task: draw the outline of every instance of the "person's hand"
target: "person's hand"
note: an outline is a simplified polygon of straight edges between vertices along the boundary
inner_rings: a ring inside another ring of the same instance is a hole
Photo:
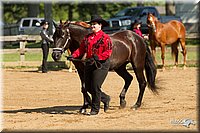
[[[146,35],[145,34],[144,39],[149,40],[149,37]]]
[[[73,55],[69,55],[71,56],[67,56],[67,60],[72,61],[74,59]]]

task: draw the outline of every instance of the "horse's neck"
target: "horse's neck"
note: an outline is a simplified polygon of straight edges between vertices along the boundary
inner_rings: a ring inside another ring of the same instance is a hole
[[[156,22],[155,20],[155,25],[158,32],[163,26],[163,22],[162,24],[158,19]]]
[[[160,37],[160,33],[163,26],[163,24],[159,21],[158,20],[156,21],[155,22],[156,31],[153,30],[155,29],[151,29],[151,34],[150,38],[155,41],[158,41]]]
[[[71,25],[71,30],[73,30],[72,34],[71,35],[72,41],[71,39],[72,43],[71,41],[70,51],[73,52],[80,47],[80,44],[82,40],[83,40],[86,35],[92,32],[92,30],[78,25],[73,25],[72,27]]]

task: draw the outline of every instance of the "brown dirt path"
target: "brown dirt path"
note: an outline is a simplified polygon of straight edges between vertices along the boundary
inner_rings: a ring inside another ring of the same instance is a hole
[[[135,103],[138,95],[138,84],[135,78],[133,71],[130,71],[134,77],[134,79],[126,95],[127,105],[126,109],[119,109],[119,94],[123,86],[123,80],[113,72],[110,72],[103,86],[103,90],[111,96],[110,108],[107,113],[103,113],[103,104],[102,108],[97,116],[89,116],[81,115],[77,112],[82,104],[82,95],[80,91],[80,82],[77,73],[70,73],[66,70],[56,71],[51,71],[47,74],[43,74],[33,69],[2,69],[3,77],[3,112],[1,113],[3,117],[3,128],[5,131],[28,130],[32,131],[43,130],[71,131],[72,130],[81,131],[90,130],[98,131],[102,130],[125,131],[141,131],[162,130],[167,131],[171,130],[176,131],[182,130],[187,131],[198,131],[198,124],[192,125],[188,128],[181,125],[177,125],[173,124],[175,121],[187,118],[198,121],[198,116],[197,112],[199,109],[197,102],[199,85],[198,80],[198,69],[193,67],[182,70],[181,68],[173,69],[167,69],[162,73],[159,69],[157,75],[158,85],[164,88],[159,90],[159,96],[154,95],[147,87],[144,95],[142,107],[137,110],[130,110],[131,106]]]

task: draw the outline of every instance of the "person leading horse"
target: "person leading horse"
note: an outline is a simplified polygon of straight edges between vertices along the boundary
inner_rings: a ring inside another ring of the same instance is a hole
[[[110,98],[111,97],[101,91],[101,87],[108,73],[109,68],[110,66],[110,62],[109,57],[111,56],[112,50],[112,45],[110,37],[101,30],[103,26],[107,26],[108,24],[106,21],[99,16],[98,15],[94,15],[89,23],[91,24],[91,27],[93,32],[85,36],[85,37],[80,45],[80,46],[72,55],[67,57],[67,59],[72,61],[75,58],[77,58],[86,54],[86,58],[87,62],[86,62],[84,75],[85,79],[85,86],[87,89],[87,91],[91,93],[92,97],[92,106],[91,110],[90,115],[97,115],[99,111],[100,107],[100,102],[101,100],[104,104],[104,111],[106,112],[109,106]],[[100,63],[101,67],[99,69],[96,65],[96,63]]]

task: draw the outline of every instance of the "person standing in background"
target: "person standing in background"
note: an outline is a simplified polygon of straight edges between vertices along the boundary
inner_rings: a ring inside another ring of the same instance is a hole
[[[43,55],[42,64],[42,73],[47,73],[48,69],[47,68],[47,62],[49,51],[49,47],[50,43],[53,43],[54,42],[52,38],[49,37],[49,32],[47,30],[49,26],[49,23],[46,21],[42,21],[40,25],[42,26],[42,31],[41,29],[40,35],[42,39],[42,43],[41,46]]]
[[[148,36],[146,35],[147,36],[143,36],[141,29],[140,30],[142,22],[136,19],[132,25],[133,31],[134,32],[143,38],[145,39],[143,40],[148,40]]]

